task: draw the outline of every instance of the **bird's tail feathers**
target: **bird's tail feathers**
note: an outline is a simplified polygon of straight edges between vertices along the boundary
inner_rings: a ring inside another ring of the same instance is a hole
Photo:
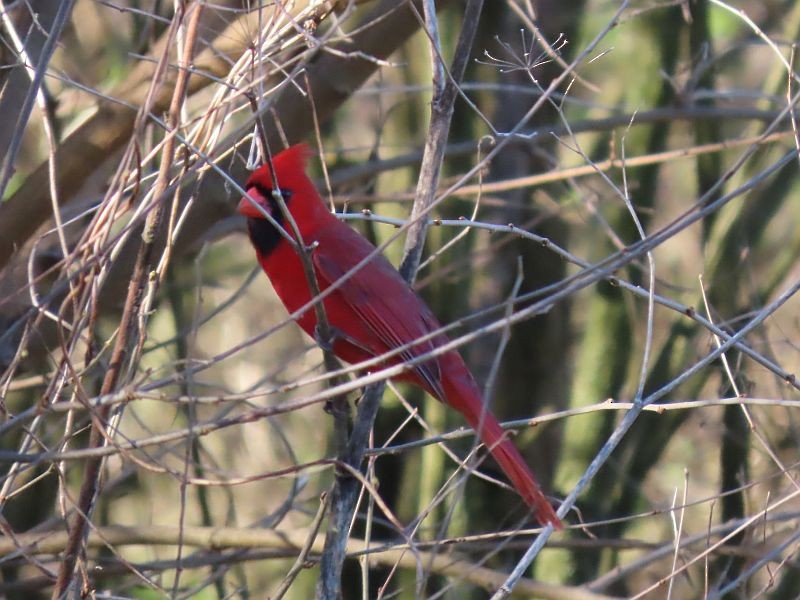
[[[468,422],[479,434],[480,438],[522,498],[528,504],[537,520],[543,524],[551,524],[557,529],[562,529],[563,525],[547,499],[541,491],[531,471],[519,452],[495,418],[483,404],[480,392],[470,375],[462,381],[449,379],[444,382],[445,401],[462,413]]]

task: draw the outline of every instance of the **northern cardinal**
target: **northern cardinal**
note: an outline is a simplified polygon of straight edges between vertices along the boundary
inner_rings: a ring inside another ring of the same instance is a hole
[[[246,184],[247,197],[242,197],[237,211],[247,218],[247,227],[258,261],[288,311],[292,313],[310,301],[311,295],[301,260],[295,249],[250,200],[258,204],[287,232],[291,231],[273,194],[273,184],[275,180],[306,247],[312,247],[311,258],[320,291],[325,290],[375,249],[372,244],[329,211],[305,171],[310,152],[306,145],[298,143],[273,157],[274,179],[266,163],[252,173]],[[440,328],[432,312],[381,254],[376,255],[323,300],[324,310],[333,334],[332,348],[335,355],[346,362],[356,364],[410,343]],[[496,419],[484,404],[479,388],[458,352],[451,350],[405,371],[393,379],[415,384],[446,404],[458,410],[475,430],[539,521],[561,529],[562,524],[540,489],[527,465]],[[448,342],[446,335],[440,333],[427,341],[419,343],[386,360],[374,368],[397,364],[420,356]],[[310,336],[315,337],[317,318],[313,307],[297,318],[298,325]]]

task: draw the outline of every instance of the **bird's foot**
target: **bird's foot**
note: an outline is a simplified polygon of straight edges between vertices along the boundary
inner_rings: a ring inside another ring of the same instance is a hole
[[[320,326],[316,325],[314,332],[314,339],[323,351],[329,352],[333,353],[333,347],[335,343],[340,336],[339,329],[330,326],[326,335],[322,332]]]
[[[334,345],[338,342],[344,342],[359,349],[368,355],[375,355],[372,350],[351,336],[341,329],[333,326],[329,326],[328,337],[324,336],[320,330],[318,325],[314,331],[314,339],[324,351],[334,352]]]

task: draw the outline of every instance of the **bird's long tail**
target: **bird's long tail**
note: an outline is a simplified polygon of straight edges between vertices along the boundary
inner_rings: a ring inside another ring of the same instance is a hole
[[[463,414],[467,421],[479,434],[481,440],[487,447],[514,487],[531,509],[537,520],[543,524],[552,524],[557,530],[564,527],[549,502],[541,491],[531,471],[521,455],[493,415],[483,404],[478,387],[464,366],[463,376],[446,377],[442,383],[446,397],[444,401]]]

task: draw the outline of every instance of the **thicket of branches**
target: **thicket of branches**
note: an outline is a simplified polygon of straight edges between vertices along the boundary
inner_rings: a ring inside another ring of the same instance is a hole
[[[0,525],[0,594],[6,597],[401,598],[541,597],[546,598],[788,598],[800,591],[798,471],[800,215],[796,186],[797,158],[795,40],[800,32],[800,4],[791,2],[609,2],[506,0],[501,2],[281,1],[1,0],[0,5]],[[300,335],[260,272],[235,207],[258,156],[259,129],[273,152],[304,139],[317,151],[313,174],[325,199],[398,264],[422,249],[415,285],[447,328],[568,526],[563,533],[539,528],[457,414],[413,388],[364,386],[386,378],[356,367],[330,372],[314,342]]]

